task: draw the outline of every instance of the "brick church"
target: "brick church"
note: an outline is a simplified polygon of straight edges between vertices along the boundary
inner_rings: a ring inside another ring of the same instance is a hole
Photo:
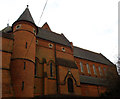
[[[82,96],[97,97],[99,96],[106,91],[104,80],[106,78],[107,72],[109,69],[113,72],[117,74],[116,67],[112,62],[107,59],[104,55],[74,46],[73,43],[68,40],[64,35],[65,34],[59,34],[52,31],[47,23],[45,23],[42,27],[38,27],[35,23],[32,17],[28,7],[25,10],[15,22],[10,26],[5,27],[4,29],[0,31],[0,38],[2,41],[2,46],[0,49],[0,53],[2,56],[2,65],[0,68],[0,73],[2,73],[2,81],[0,82],[2,85],[2,97],[31,97],[47,95],[75,95]]]

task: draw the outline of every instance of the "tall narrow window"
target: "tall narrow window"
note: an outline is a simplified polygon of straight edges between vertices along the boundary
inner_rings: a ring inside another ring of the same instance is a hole
[[[37,67],[37,59],[35,59],[35,63],[34,74],[36,77],[37,73],[36,69]]]
[[[22,92],[24,89],[24,81],[22,81]]]
[[[73,80],[70,78],[68,78],[68,92],[73,92]]]
[[[52,66],[53,65],[51,61],[50,66],[50,75],[52,78],[53,74],[52,71],[53,73]]]
[[[26,62],[24,62],[24,71],[26,67]]]
[[[95,75],[97,75],[96,69],[94,64],[93,66],[93,70]]]
[[[100,66],[98,67],[100,75],[101,77],[102,75],[102,71]]]
[[[104,66],[104,74],[106,77],[106,68]]]
[[[83,65],[81,61],[80,64],[81,72],[84,72],[83,67]]]
[[[27,47],[27,41],[25,47],[26,49]]]
[[[89,75],[91,73],[90,70],[89,64],[86,64]]]

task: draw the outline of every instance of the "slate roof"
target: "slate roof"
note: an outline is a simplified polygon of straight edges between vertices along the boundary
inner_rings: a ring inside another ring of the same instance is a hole
[[[78,69],[78,68],[74,61],[68,60],[61,58],[57,58],[56,61],[57,65],[59,65],[67,67],[74,68]]]
[[[2,31],[3,33],[7,33],[12,32],[12,30],[11,26],[9,26],[5,27]]]
[[[88,84],[97,85],[106,85],[105,80],[100,78],[93,77],[89,76],[80,75],[80,83]]]
[[[28,8],[28,6],[18,19],[17,21],[28,21],[34,24],[35,24],[31,14]]]
[[[92,61],[104,64],[113,66],[114,64],[110,61],[104,56],[100,53],[97,53],[90,51],[80,48],[74,46],[73,50],[74,56],[80,58]]]
[[[12,32],[12,30],[11,26],[7,26],[7,27],[0,31],[0,37],[2,37],[10,39],[14,39],[14,35],[10,32]]]
[[[41,28],[38,28],[38,35],[37,33],[36,37],[47,40],[52,42],[57,43],[68,46],[69,47],[71,47],[70,43],[66,37],[62,34],[58,34],[51,31],[46,30]]]

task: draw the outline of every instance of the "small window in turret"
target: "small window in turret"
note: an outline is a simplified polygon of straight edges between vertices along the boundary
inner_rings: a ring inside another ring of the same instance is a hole
[[[36,31],[33,27],[33,31],[35,34],[36,36]]]
[[[20,24],[16,26],[16,29],[19,29],[21,26],[21,24]]]
[[[27,50],[27,41],[25,47]]]

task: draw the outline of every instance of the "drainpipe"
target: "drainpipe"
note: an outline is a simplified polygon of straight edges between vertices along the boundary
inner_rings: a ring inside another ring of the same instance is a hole
[[[100,97],[99,89],[97,85],[98,94]]]
[[[58,77],[59,77],[58,74],[58,67],[56,63],[56,43],[55,45],[54,53],[55,57],[55,61],[56,71],[56,84],[57,90],[57,94],[59,94],[59,90]]]

